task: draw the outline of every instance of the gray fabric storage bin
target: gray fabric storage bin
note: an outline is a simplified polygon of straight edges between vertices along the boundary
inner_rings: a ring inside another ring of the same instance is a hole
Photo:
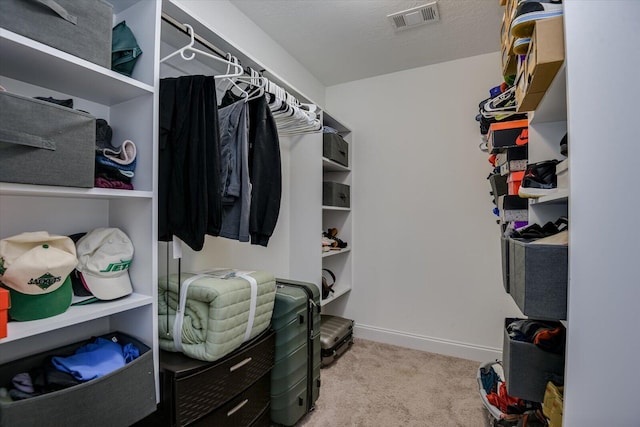
[[[91,115],[44,101],[24,97],[6,92],[0,92],[0,182],[9,182],[77,187],[94,187],[95,151],[95,118]]]
[[[66,389],[15,402],[0,402],[0,427],[64,427],[89,425],[97,427],[129,426],[155,411],[156,405],[153,354],[149,347],[134,338],[122,333],[115,332],[101,337],[108,339],[115,337],[121,345],[132,343],[140,350],[140,356],[123,367],[104,376]],[[25,372],[42,365],[47,356],[71,354],[87,342],[81,342],[52,350],[4,364],[0,369],[0,386],[9,388],[13,376],[18,373]]]
[[[328,206],[342,207],[349,208],[350,206],[350,187],[347,185],[335,182],[327,181],[323,181],[323,205]]]
[[[348,167],[348,144],[339,134],[331,133],[323,133],[323,156],[344,166]]]
[[[113,20],[113,8],[108,2],[98,0],[0,0],[0,27],[58,49],[109,69],[111,68],[111,47]],[[60,11],[64,17],[57,13],[54,9]],[[51,4],[53,8],[46,5]]]
[[[504,328],[503,355],[503,366],[508,395],[535,402],[542,402],[547,382],[551,380],[555,383],[563,383],[565,355],[552,353],[541,349],[532,343],[514,340],[510,338],[507,332],[507,326],[516,318],[506,318]]]
[[[509,238],[501,236],[501,257],[502,271],[503,285],[506,292],[509,293],[510,291],[509,274],[510,268],[509,261],[510,263],[509,249],[510,245],[509,244]]]
[[[511,261],[509,275],[510,293],[523,314],[532,317],[546,319],[562,320],[566,319],[567,309],[568,261],[568,247],[563,245],[548,245],[532,244],[532,240],[511,239],[511,244],[509,256]]]

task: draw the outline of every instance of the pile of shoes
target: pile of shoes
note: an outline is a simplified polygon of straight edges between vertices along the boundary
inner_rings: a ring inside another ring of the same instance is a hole
[[[332,250],[341,250],[347,248],[348,244],[344,241],[337,237],[339,231],[335,228],[328,228],[327,231],[322,233],[322,252],[328,252]]]

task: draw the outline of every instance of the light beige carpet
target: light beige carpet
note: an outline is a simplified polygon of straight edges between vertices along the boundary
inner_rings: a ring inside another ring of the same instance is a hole
[[[298,422],[295,427],[326,427],[331,426],[350,427],[455,427],[484,427],[486,418],[479,394],[476,376],[480,363],[472,361],[450,357],[358,339],[351,348],[331,365],[322,369],[320,395],[316,403],[316,409]]]

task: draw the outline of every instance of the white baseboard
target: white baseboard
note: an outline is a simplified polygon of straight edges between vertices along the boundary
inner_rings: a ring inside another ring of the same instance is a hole
[[[495,348],[460,342],[425,336],[366,325],[356,324],[354,330],[354,337],[358,338],[434,353],[481,362],[487,362],[497,359],[502,360],[502,348]]]

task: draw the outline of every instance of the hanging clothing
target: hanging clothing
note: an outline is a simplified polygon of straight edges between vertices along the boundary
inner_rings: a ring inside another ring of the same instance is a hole
[[[220,141],[215,81],[213,77],[199,75],[161,79],[159,98],[160,116],[159,153],[158,236],[160,241],[170,241],[175,235],[196,251],[201,250],[204,244],[205,233],[214,236],[219,235],[222,222],[222,200],[220,192]]]
[[[279,216],[282,186],[280,147],[277,127],[266,99],[264,95],[249,101],[249,138],[250,142],[249,151],[249,175],[252,183],[250,221],[249,227],[251,236],[251,243],[266,247],[275,228]]]
[[[255,99],[248,101],[249,107],[249,149],[248,164],[251,187],[251,196],[249,220],[249,227],[251,243],[266,247],[277,223],[279,215],[282,187],[280,146],[277,127],[265,95],[263,95]],[[227,90],[220,104],[224,108],[243,99]]]
[[[249,152],[248,137],[249,130],[248,121],[248,105],[243,99],[218,110],[221,138],[220,144],[221,164],[220,174],[221,182],[221,190],[223,205],[223,217],[219,236],[246,242],[250,241],[249,230],[249,221],[251,194],[248,163]]]

